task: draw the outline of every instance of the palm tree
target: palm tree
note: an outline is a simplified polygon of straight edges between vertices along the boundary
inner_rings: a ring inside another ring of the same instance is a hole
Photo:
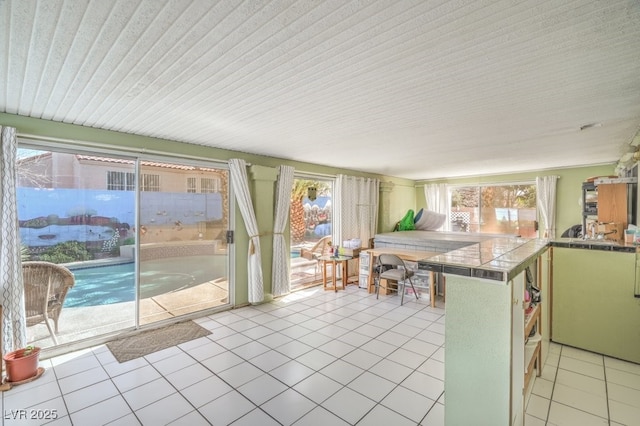
[[[325,195],[329,192],[330,186],[326,183],[313,180],[299,179],[295,179],[291,195],[290,221],[291,225],[291,239],[293,244],[298,244],[304,241],[306,227],[303,200],[307,195],[309,187],[316,187],[318,196]]]

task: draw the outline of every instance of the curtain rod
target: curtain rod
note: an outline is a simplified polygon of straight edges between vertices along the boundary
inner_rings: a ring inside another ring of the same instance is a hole
[[[102,143],[62,138],[28,134],[17,132],[16,137],[26,139],[38,142],[47,142],[52,143],[56,146],[73,144],[88,148],[99,149],[110,152],[117,151],[121,151],[129,153],[158,155],[177,158],[190,159],[202,161],[223,162],[228,164],[228,160],[223,160],[215,158],[180,154],[165,151],[142,148],[138,148],[123,146],[114,146]],[[252,166],[247,161],[246,166]],[[184,143],[178,142],[175,143]]]

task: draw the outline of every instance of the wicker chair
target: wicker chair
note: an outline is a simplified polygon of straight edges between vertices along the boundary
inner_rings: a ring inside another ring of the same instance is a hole
[[[320,272],[319,261],[318,259],[323,256],[330,254],[331,248],[328,244],[331,240],[331,236],[325,236],[319,240],[309,249],[302,248],[301,250],[300,257],[308,260],[316,262],[315,272],[316,280],[319,272]]]
[[[25,297],[26,319],[28,327],[44,322],[48,329],[55,344],[58,344],[56,336],[58,329],[58,322],[67,292],[75,283],[75,277],[67,267],[48,262],[38,261],[28,261],[22,263]],[[53,320],[55,327],[55,333],[49,321]]]
[[[309,260],[316,260],[324,255],[328,254],[329,248],[328,244],[331,240],[331,236],[325,236],[319,240],[309,249],[304,249],[306,248],[301,249],[301,257],[305,258]]]

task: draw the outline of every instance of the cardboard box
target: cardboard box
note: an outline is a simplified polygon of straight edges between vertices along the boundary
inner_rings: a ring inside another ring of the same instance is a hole
[[[358,257],[360,252],[360,248],[353,248],[355,249],[347,248],[343,248],[341,247],[339,252],[345,256],[356,257]]]
[[[622,223],[598,223],[596,227],[596,231],[597,235],[602,235],[604,239],[610,241],[614,241],[620,244],[624,244],[624,227]]]

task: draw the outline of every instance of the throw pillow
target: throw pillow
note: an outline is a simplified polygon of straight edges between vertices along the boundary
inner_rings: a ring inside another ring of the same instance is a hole
[[[427,210],[425,210],[421,216],[419,221],[415,223],[415,229],[428,231],[432,230],[436,230],[440,228],[444,223],[446,219],[446,214],[443,214]]]

